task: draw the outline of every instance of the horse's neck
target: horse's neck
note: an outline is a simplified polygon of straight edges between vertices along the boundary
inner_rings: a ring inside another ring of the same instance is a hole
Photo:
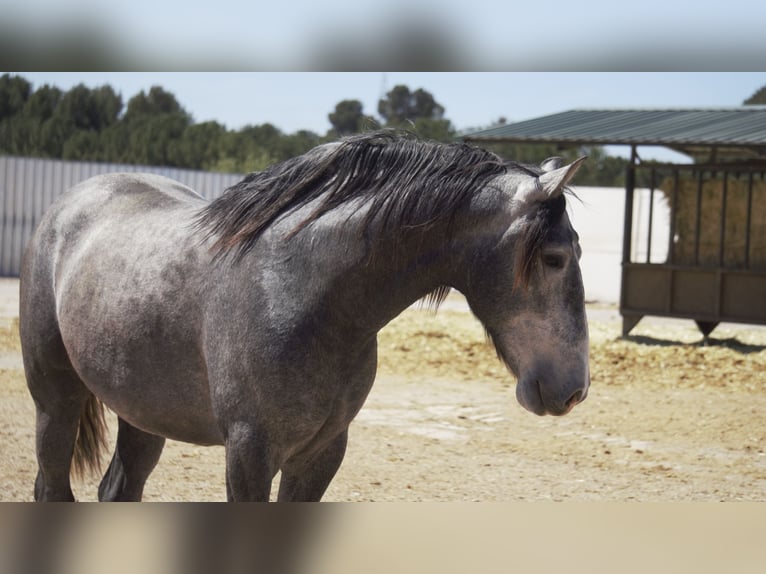
[[[289,306],[297,313],[330,313],[341,329],[377,331],[410,305],[442,286],[454,287],[463,291],[469,280],[471,269],[479,258],[477,254],[492,228],[481,213],[458,214],[452,222],[445,221],[419,229],[405,229],[382,232],[373,225],[363,231],[364,208],[350,214],[342,209],[321,218],[294,235],[289,235],[304,215],[297,213],[281,222],[264,239],[264,250],[256,249],[250,256],[247,273],[269,283],[266,289],[275,299],[275,304]]]
[[[362,313],[370,324],[383,326],[412,304],[441,287],[455,288],[465,293],[477,266],[481,266],[482,251],[498,240],[503,231],[493,216],[496,211],[482,208],[472,212],[460,214],[451,222],[444,221],[425,230],[403,230],[388,234],[385,239],[367,245],[364,255],[348,262],[349,266],[344,276],[347,281],[342,289],[349,294],[342,300],[356,313]]]

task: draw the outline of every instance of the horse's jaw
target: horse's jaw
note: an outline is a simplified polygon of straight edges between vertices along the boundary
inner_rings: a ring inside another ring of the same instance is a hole
[[[589,358],[589,339],[587,331],[563,333],[552,328],[549,321],[525,312],[522,320],[515,321],[499,334],[493,334],[492,339],[500,356],[517,379],[516,396],[519,403],[527,410],[539,416],[550,414],[558,416],[566,414],[587,397],[590,381]]]

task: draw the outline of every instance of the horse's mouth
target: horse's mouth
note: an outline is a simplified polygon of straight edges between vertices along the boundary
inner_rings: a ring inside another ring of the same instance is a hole
[[[516,389],[516,394],[518,402],[527,410],[539,416],[549,415],[558,416],[562,416],[570,412],[573,408],[587,397],[588,391],[588,387],[576,390],[564,401],[559,402],[550,400],[545,401],[540,381],[536,379],[533,381],[518,381]]]
[[[532,382],[518,381],[516,388],[516,396],[519,403],[527,410],[539,416],[543,416],[547,414],[540,387],[539,380]]]

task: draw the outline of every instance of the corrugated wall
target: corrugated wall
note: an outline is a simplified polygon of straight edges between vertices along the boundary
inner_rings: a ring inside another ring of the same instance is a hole
[[[147,172],[159,174],[176,180],[186,185],[207,199],[217,198],[226,188],[243,179],[243,174],[226,174],[173,168],[90,162],[73,162],[44,159],[0,156],[0,207],[2,214],[0,221],[0,276],[15,277],[19,276],[22,252],[43,214],[53,201],[70,187],[92,176],[113,172]]]

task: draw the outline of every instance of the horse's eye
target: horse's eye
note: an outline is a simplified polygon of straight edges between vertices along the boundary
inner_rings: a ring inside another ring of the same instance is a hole
[[[558,254],[550,253],[543,255],[543,262],[545,266],[555,269],[560,269],[564,267],[564,257]]]

